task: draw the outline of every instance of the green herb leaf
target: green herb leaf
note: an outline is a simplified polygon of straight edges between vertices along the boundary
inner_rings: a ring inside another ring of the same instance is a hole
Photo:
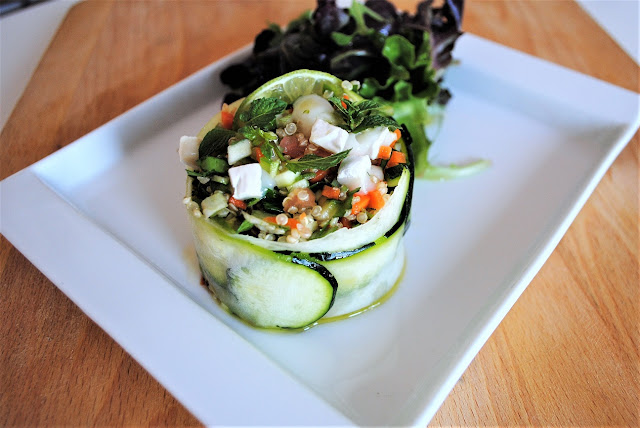
[[[263,130],[268,131],[275,129],[276,125],[276,116],[284,111],[287,106],[286,102],[274,97],[265,97],[253,101],[248,111],[241,113],[240,118],[244,125],[250,127],[256,127]]]
[[[277,141],[278,139],[276,132],[267,131],[254,127],[248,126],[244,126],[237,131],[241,134],[246,138],[250,140],[254,146],[258,146],[264,141]]]
[[[361,132],[367,129],[382,126],[386,126],[392,131],[400,127],[398,123],[391,117],[379,115],[371,115],[365,117],[360,123],[354,131],[355,133]]]
[[[234,131],[225,129],[220,127],[216,127],[209,131],[204,137],[199,147],[199,159],[203,159],[208,156],[217,157],[226,153],[229,139],[237,135]]]
[[[284,212],[283,207],[283,202],[284,196],[272,189],[267,189],[263,198],[258,206],[264,211],[273,214],[278,214]]]
[[[394,119],[389,116],[383,115],[379,113],[383,107],[378,102],[371,100],[364,100],[358,103],[354,103],[349,100],[332,97],[327,100],[333,105],[335,110],[339,113],[345,123],[345,128],[350,132],[361,132],[367,129],[379,126],[387,126],[394,129],[399,128],[399,124]]]
[[[287,162],[287,168],[294,172],[301,172],[308,169],[313,169],[324,170],[337,165],[347,156],[350,150],[345,150],[347,151],[340,152],[327,157],[322,157],[315,155],[306,155],[296,161],[291,161]]]
[[[253,224],[250,222],[246,220],[244,220],[240,225],[237,230],[237,233],[242,233],[247,231],[253,228]]]

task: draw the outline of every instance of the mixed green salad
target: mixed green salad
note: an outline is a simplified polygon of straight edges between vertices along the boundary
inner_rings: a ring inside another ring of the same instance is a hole
[[[451,178],[476,172],[487,165],[483,161],[461,166],[437,166],[430,163],[428,153],[431,141],[426,130],[437,128],[442,118],[444,108],[452,95],[443,83],[444,72],[453,62],[452,51],[461,32],[464,0],[446,0],[436,7],[432,0],[418,2],[415,14],[399,11],[387,0],[350,1],[318,0],[316,10],[306,12],[283,29],[273,23],[257,35],[251,56],[244,61],[230,66],[221,73],[221,80],[232,89],[225,101],[229,103],[250,93],[265,82],[291,71],[299,69],[313,69],[327,72],[357,85],[361,96],[371,99],[385,108],[397,122],[405,124],[412,136],[417,176],[432,179]]]

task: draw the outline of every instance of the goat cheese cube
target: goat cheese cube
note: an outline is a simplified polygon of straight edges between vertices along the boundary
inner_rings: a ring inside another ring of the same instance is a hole
[[[227,160],[230,166],[234,164],[240,160],[251,155],[252,148],[251,143],[248,139],[244,139],[227,147]]]
[[[368,155],[371,160],[378,158],[380,147],[384,146],[388,146],[394,142],[396,138],[394,133],[390,131],[387,126],[379,126],[381,127],[371,128],[355,135],[358,145],[355,153]]]
[[[178,151],[181,162],[188,168],[192,170],[197,169],[197,161],[199,158],[199,153],[200,139],[196,137],[190,136],[181,136],[179,143],[179,147]]]
[[[373,181],[372,176],[379,176],[381,171],[372,170],[373,167],[371,161],[367,155],[359,155],[353,156],[349,155],[346,159],[343,160],[338,170],[337,180],[340,184],[345,185],[351,190],[359,189],[363,192],[368,192],[376,187]]]
[[[262,185],[262,169],[258,163],[252,163],[230,168],[228,172],[231,184],[234,190],[233,197],[239,200],[244,200],[261,197],[263,192]]]
[[[321,119],[317,119],[313,124],[309,141],[333,153],[337,153],[343,150],[350,134],[345,130],[337,126],[335,126]]]

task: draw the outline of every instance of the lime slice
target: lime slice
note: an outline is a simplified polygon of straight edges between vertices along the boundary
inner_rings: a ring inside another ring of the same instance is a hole
[[[237,127],[238,123],[239,114],[248,109],[252,102],[257,99],[271,97],[278,98],[290,104],[300,97],[305,95],[316,94],[322,96],[328,91],[335,96],[340,97],[346,94],[349,98],[355,101],[359,101],[363,98],[351,90],[347,90],[342,87],[342,80],[330,74],[324,72],[312,70],[303,69],[290,72],[267,82],[246,97],[236,112],[234,123],[234,127]]]

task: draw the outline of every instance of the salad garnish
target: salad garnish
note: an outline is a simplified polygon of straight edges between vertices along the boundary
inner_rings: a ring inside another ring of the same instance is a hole
[[[328,72],[358,87],[359,93],[390,113],[397,123],[405,124],[413,138],[416,176],[430,179],[448,179],[476,173],[489,165],[487,161],[479,161],[464,165],[437,166],[431,163],[428,154],[432,141],[428,134],[436,134],[442,120],[445,107],[452,95],[444,85],[444,71],[454,63],[452,53],[456,41],[461,34],[464,0],[446,0],[436,7],[432,0],[420,1],[414,14],[398,11],[391,2],[384,0],[352,1],[348,7],[334,0],[318,0],[316,10],[306,12],[283,29],[273,23],[257,35],[252,55],[243,62],[231,65],[221,75],[221,80],[233,90],[226,96],[226,103],[246,95],[265,82],[290,71],[304,68]],[[360,120],[356,106],[347,100],[331,101],[343,115],[351,130],[374,125],[380,116],[367,116],[356,126],[351,120]]]

